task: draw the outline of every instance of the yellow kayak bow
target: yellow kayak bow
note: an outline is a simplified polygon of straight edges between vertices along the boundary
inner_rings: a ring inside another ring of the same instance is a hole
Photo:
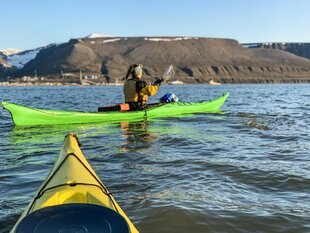
[[[24,212],[10,233],[28,233],[33,232],[40,233],[59,232],[63,233],[67,232],[94,233],[100,232],[127,233],[138,233],[138,231],[122,209],[120,207],[101,181],[87,161],[82,152],[80,146],[77,135],[70,133],[65,138],[63,147],[57,160],[53,168]]]

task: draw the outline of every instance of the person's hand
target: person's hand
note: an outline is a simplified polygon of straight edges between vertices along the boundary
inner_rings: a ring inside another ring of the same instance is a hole
[[[161,79],[157,79],[154,83],[154,85],[160,86],[163,80]]]

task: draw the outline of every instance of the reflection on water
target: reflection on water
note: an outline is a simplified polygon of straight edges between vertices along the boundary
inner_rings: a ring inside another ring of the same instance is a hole
[[[81,125],[59,125],[39,126],[15,126],[13,129],[13,134],[12,136],[14,144],[21,144],[34,143],[43,145],[46,144],[61,143],[64,139],[64,135],[68,134],[69,132],[78,133],[81,138],[94,136],[99,135],[109,134],[113,128],[113,125],[98,124],[92,125],[83,124]]]
[[[148,129],[148,124],[150,124],[146,121],[142,121],[144,122],[136,123],[132,123],[124,122],[120,123],[121,130],[122,136],[125,140],[126,141],[122,141],[121,148],[121,152],[125,152],[136,151],[140,149],[144,149],[149,148],[152,144],[152,142],[156,140],[157,136],[157,135],[153,133]]]

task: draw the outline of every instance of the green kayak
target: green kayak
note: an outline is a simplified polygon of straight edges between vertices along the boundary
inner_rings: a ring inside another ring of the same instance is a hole
[[[186,114],[199,113],[217,113],[230,94],[225,92],[221,97],[208,101],[193,103],[170,103],[152,106],[142,111],[133,111],[121,112],[117,111],[97,112],[82,112],[51,110],[32,108],[8,102],[2,102],[3,108],[9,111],[15,125],[39,125],[72,124],[95,123],[103,123],[108,122],[112,123],[119,122],[132,122],[139,121],[146,119],[165,117],[173,117]]]

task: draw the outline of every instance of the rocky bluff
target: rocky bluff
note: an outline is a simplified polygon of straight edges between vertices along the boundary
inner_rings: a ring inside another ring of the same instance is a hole
[[[34,59],[30,61],[21,69],[13,72],[12,76],[33,75],[34,69],[38,75],[59,76],[64,73],[73,73],[77,74],[81,71],[85,74],[104,77],[109,83],[124,79],[128,66],[133,63],[143,63],[146,79],[152,80],[161,75],[168,64],[173,64],[176,69],[176,78],[186,83],[203,83],[208,82],[212,79],[224,83],[246,83],[293,82],[310,82],[310,60],[302,55],[297,49],[284,49],[276,46],[271,49],[267,46],[246,46],[239,44],[236,40],[228,39],[177,37],[104,37],[100,38],[71,39],[68,43],[51,46],[41,50]]]
[[[246,44],[241,44],[244,46],[248,48],[260,48],[277,49],[286,51],[294,54],[298,56],[304,57],[310,59],[310,43],[250,43]]]

